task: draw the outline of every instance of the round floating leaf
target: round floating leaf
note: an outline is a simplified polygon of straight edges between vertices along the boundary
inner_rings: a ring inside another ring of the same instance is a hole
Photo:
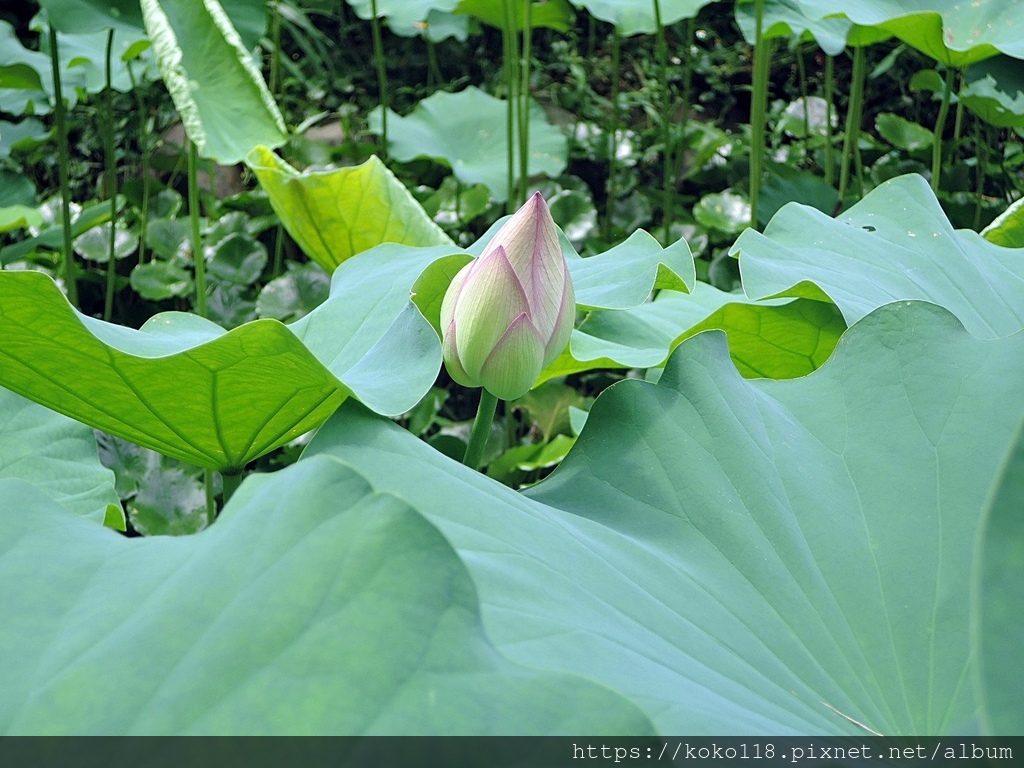
[[[883,183],[835,220],[814,209],[792,203],[778,212],[762,234],[749,229],[738,238],[730,253],[739,255],[745,293],[754,298],[777,296],[801,296],[821,299],[823,294],[835,302],[850,325],[873,310],[892,301],[918,299],[933,302],[953,312],[972,334],[990,339],[1021,331],[1024,314],[1024,259],[1021,251],[996,246],[970,230],[954,230],[923,177],[908,174]]]
[[[457,93],[439,91],[420,102],[406,118],[389,112],[388,125],[389,152],[394,159],[404,162],[423,157],[444,161],[451,167],[455,176],[465,185],[485,184],[498,201],[508,200],[507,169],[506,103],[472,86]],[[546,174],[553,177],[562,173],[567,166],[567,141],[561,131],[548,123],[540,106],[534,102],[530,110],[528,175]],[[371,129],[380,133],[380,110],[371,115]],[[514,158],[518,158],[518,144],[513,147]]]
[[[164,262],[153,261],[135,266],[130,274],[130,283],[133,289],[143,298],[154,301],[159,301],[177,297],[187,297],[193,292],[193,282],[191,274],[183,268],[175,264]]]
[[[648,712],[661,733],[760,734],[936,734],[965,732],[978,711],[972,685],[965,684],[972,658],[968,621],[973,548],[981,514],[1024,417],[1024,334],[991,341],[974,338],[947,311],[929,304],[901,303],[879,309],[845,333],[831,361],[807,377],[785,381],[745,380],[736,373],[722,333],[701,334],[677,348],[659,384],[624,380],[598,398],[576,445],[552,476],[522,496],[450,460],[406,432],[348,403],[317,433],[305,455],[332,454],[358,468],[380,491],[396,493],[438,526],[466,562],[480,593],[488,635],[507,656],[531,667],[580,673],[626,695]]]
[[[223,239],[210,249],[213,255],[208,255],[208,271],[213,278],[225,282],[245,286],[255,283],[259,278],[267,264],[267,249],[262,243],[246,235],[235,233]]]
[[[377,157],[373,156],[360,166],[322,171],[298,172],[265,147],[258,147],[247,157],[247,162],[259,179],[282,223],[304,252],[330,274],[340,264],[358,253],[387,242],[416,246],[451,244],[451,240],[427,215],[405,187]]]
[[[0,387],[0,479],[20,479],[34,485],[71,512],[99,523],[104,523],[108,508],[112,506],[121,511],[114,485],[114,474],[100,463],[94,431],[88,427]],[[15,513],[5,509],[2,514]]]
[[[896,114],[887,112],[878,114],[875,123],[875,127],[879,135],[887,142],[898,148],[910,151],[922,150],[931,146],[933,141],[934,135],[932,131]]]
[[[304,317],[328,298],[330,287],[330,279],[319,265],[312,262],[300,265],[294,262],[288,262],[288,268],[285,274],[271,281],[261,290],[257,300],[256,309],[258,316],[288,322]]]
[[[695,219],[706,228],[717,230],[726,234],[737,234],[750,226],[750,218],[751,208],[747,199],[742,195],[729,191],[718,193],[712,193],[703,196],[693,208],[692,212]]]
[[[73,243],[75,251],[85,258],[100,263],[107,263],[109,259],[111,226],[109,222],[85,232],[77,237]],[[118,226],[114,232],[114,250],[115,259],[120,260],[134,253],[138,247],[139,239],[135,234]]]
[[[23,587],[0,591],[0,657],[20,660],[0,668],[0,728],[6,734],[366,734],[652,734],[652,725],[636,706],[599,684],[569,674],[532,669],[512,663],[495,651],[483,631],[473,581],[445,538],[415,510],[393,495],[378,493],[360,474],[332,459],[320,457],[274,475],[247,478],[210,530],[185,538],[124,538],[73,517],[30,486],[16,481],[0,481],[9,514],[0,515],[0,580]]]

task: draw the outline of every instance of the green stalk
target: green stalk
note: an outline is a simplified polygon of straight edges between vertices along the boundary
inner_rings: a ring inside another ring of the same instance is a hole
[[[116,273],[116,230],[117,208],[116,201],[117,191],[116,161],[114,144],[112,70],[112,54],[114,31],[112,27],[108,32],[106,48],[105,75],[105,96],[107,114],[101,122],[104,144],[106,176],[106,193],[110,202],[110,213],[108,262],[107,267],[103,319],[108,322],[111,320]]]
[[[427,47],[428,59],[428,91],[431,93],[440,88],[444,81],[437,56],[436,45],[433,41],[425,37]]]
[[[520,72],[519,103],[519,154],[520,174],[518,192],[518,202],[520,206],[525,204],[529,176],[528,165],[529,156],[530,66],[532,35],[532,0],[525,0],[523,29],[522,34],[522,54]]]
[[[283,225],[279,223],[276,228],[275,244],[274,248],[273,267],[273,278],[279,277],[282,273],[283,269],[283,253],[284,231]]]
[[[958,144],[961,137],[962,129],[963,107],[963,102],[958,100],[955,114],[953,135],[954,143]],[[958,92],[964,88],[964,70],[961,68]]]
[[[388,99],[387,76],[384,58],[381,28],[377,8],[377,0],[371,0],[372,17],[371,22],[374,53],[378,79],[379,91],[379,98],[382,114],[382,140],[381,155],[383,160],[387,161],[388,151],[388,142],[387,121]]]
[[[480,465],[496,410],[498,398],[485,389],[481,389],[481,396],[476,417],[472,429],[469,443],[463,459],[463,464],[473,469],[478,469]]]
[[[866,71],[866,64],[864,46],[854,48],[851,92],[844,135],[840,177],[839,194],[840,201],[844,201],[849,181],[850,165],[859,135],[861,120],[864,82]]]
[[[512,4],[513,0],[503,0],[505,13],[505,24],[503,28],[503,62],[505,71],[507,107],[506,114],[507,158],[507,197],[506,212],[510,214],[516,210],[515,199],[515,136],[516,120],[515,116],[516,92],[515,62],[517,55],[515,40],[515,30]]]
[[[195,144],[189,140],[188,167],[188,191],[193,259],[195,271],[196,292],[195,311],[202,317],[207,317],[206,302],[205,258],[203,250],[200,228],[199,194],[197,173],[198,159],[198,151]]]
[[[804,157],[805,163],[809,153],[809,149],[811,142],[809,116],[808,91],[806,73],[803,52],[803,47],[798,41],[795,48],[795,55],[798,71],[799,86],[803,105],[803,124],[804,130],[803,145]]]
[[[57,136],[59,177],[62,201],[64,254],[63,265],[64,278],[68,299],[73,306],[78,307],[78,299],[74,260],[72,228],[70,207],[69,162],[67,124],[65,107],[62,90],[57,34],[55,29],[50,25],[49,36],[53,83],[55,96],[54,112]]]
[[[751,219],[750,226],[756,229],[758,225],[758,208],[765,149],[765,131],[767,104],[768,78],[770,65],[771,41],[764,38],[763,29],[764,0],[755,0],[755,40],[753,86],[751,110],[750,202],[751,208]]]
[[[670,90],[668,82],[668,65],[667,47],[660,6],[660,0],[653,0],[653,5],[656,29],[656,47],[662,92],[661,120],[663,152],[663,198],[662,202],[663,218],[663,241],[666,246],[669,241],[669,233],[672,215],[670,144]]]
[[[986,176],[987,144],[984,140],[983,131],[987,134],[988,130],[981,120],[975,119],[976,129],[976,203],[973,226],[974,231],[980,230],[983,198]]]
[[[140,149],[142,168],[142,204],[138,260],[140,265],[145,263],[145,252],[147,237],[150,188],[149,159],[148,124],[145,103],[137,85],[131,63],[127,61],[126,65],[135,98],[137,103],[140,122]]]
[[[214,483],[213,470],[208,468],[204,470],[204,483],[207,521],[207,526],[213,525],[217,514],[214,490]]]
[[[615,193],[616,158],[618,146],[620,71],[620,55],[621,43],[619,29],[614,26],[613,31],[612,64],[612,111],[609,138],[608,161],[609,165],[606,196],[605,225],[604,236],[606,240],[610,239]]]
[[[222,484],[222,507],[227,504],[230,499],[234,494],[244,478],[245,474],[242,470],[235,472],[221,472]]]
[[[938,192],[940,180],[942,160],[942,138],[949,109],[955,71],[952,67],[947,67],[944,89],[934,131],[932,159],[932,174],[931,185],[933,192]]]
[[[825,82],[826,115],[825,172],[825,179],[829,186],[834,186],[834,154],[832,121],[833,117],[834,79],[834,58],[830,55],[826,55]]]

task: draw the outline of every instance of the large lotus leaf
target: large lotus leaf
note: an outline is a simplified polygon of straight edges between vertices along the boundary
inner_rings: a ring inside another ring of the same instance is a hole
[[[0,479],[20,479],[34,485],[71,512],[101,523],[106,519],[108,505],[120,506],[114,483],[114,474],[100,463],[95,435],[93,429],[0,387]]]
[[[1024,127],[1024,62],[1006,56],[997,56],[970,67],[966,74],[966,84],[956,93],[959,101],[989,124],[1001,127]]]
[[[0,272],[0,385],[97,428],[199,466],[226,470],[236,468],[320,424],[347,395],[347,390],[287,328],[274,320],[258,320],[228,332],[213,323],[185,313],[162,313],[137,330],[104,323],[76,312],[50,277],[38,272]]]
[[[141,0],[143,16],[163,78],[188,135],[202,156],[226,165],[240,162],[256,145],[279,146],[286,141],[286,130],[282,116],[267,87],[257,66],[218,0]]]
[[[576,672],[626,694],[647,712],[663,734],[838,734],[933,734],[969,729],[977,711],[969,668],[968,606],[972,548],[981,512],[1024,414],[1024,334],[997,340],[974,339],[946,310],[923,303],[899,303],[880,309],[846,332],[829,362],[807,377],[786,381],[746,380],[737,375],[721,333],[701,334],[678,347],[658,385],[629,379],[608,390],[595,403],[583,433],[558,471],[523,496],[448,459],[408,433],[348,403],[315,435],[306,455],[330,452],[363,472],[378,489],[395,492],[439,527],[466,563],[480,592],[486,633],[507,656],[534,668]]]
[[[690,295],[663,292],[657,300],[626,311],[591,313],[572,334],[568,349],[542,372],[541,380],[598,368],[650,368],[663,366],[671,352],[684,340],[705,330],[719,329],[727,332],[732,359],[743,376],[751,377],[788,378],[805,375],[819,367],[828,358],[846,327],[841,315],[833,304],[809,299],[752,301],[740,294],[726,293],[699,281]]]
[[[577,7],[584,8],[595,18],[608,22],[617,27],[620,34],[627,36],[638,34],[653,34],[657,30],[653,3],[634,0],[570,0]],[[715,0],[659,0],[662,26],[666,26],[682,19],[694,18],[702,8]]]
[[[853,3],[842,0],[800,0],[808,17],[815,18],[843,15],[854,23],[892,34],[936,60],[952,66],[962,67],[990,57],[999,52],[1018,58],[1024,58],[1024,18],[1017,0],[975,0],[971,2],[956,0],[859,0]]]
[[[532,28],[548,28],[563,32],[568,32],[573,18],[573,12],[568,0],[530,0],[530,24]],[[508,27],[505,4],[505,0],[461,0],[456,10],[457,14],[468,14],[491,26],[503,29]],[[525,0],[512,0],[513,25],[516,30],[521,30],[525,27],[526,5]]]
[[[379,16],[388,18],[390,26],[402,29],[411,28],[426,21],[432,10],[437,10],[449,12],[454,10],[458,4],[460,0],[347,0],[348,4],[353,8],[358,16],[365,20],[371,20],[375,6]]]
[[[336,377],[342,380],[361,401],[379,413],[398,415],[411,409],[427,392],[437,377],[442,358],[437,334],[409,299],[412,288],[427,266],[459,250],[454,245],[417,248],[385,243],[344,263],[332,275],[330,299],[288,327]]]
[[[814,209],[796,204],[785,205],[772,219],[762,234],[749,229],[738,238],[730,253],[739,254],[744,289],[750,297],[784,296],[828,297],[837,304],[849,325],[881,305],[898,300],[921,299],[937,303],[954,313],[972,334],[990,338],[1012,334],[1024,326],[1024,251],[996,246],[970,230],[954,230],[923,177],[908,174],[883,183],[836,220]]]
[[[847,18],[809,18],[801,0],[765,0],[763,15],[763,37],[768,38],[786,37],[800,39],[807,35],[811,36],[826,53],[833,56],[841,54],[845,47],[852,24]],[[737,2],[734,8],[736,21],[746,41],[754,45],[756,38],[755,2]]]
[[[7,734],[253,734],[582,733],[650,732],[650,723],[635,707],[604,687],[571,675],[527,669],[506,660],[484,639],[474,587],[463,565],[439,532],[399,498],[376,492],[360,474],[334,460],[323,457],[273,475],[247,479],[212,528],[194,536],[127,539],[72,516],[26,483],[0,480],[6,513],[0,516],[0,583],[21,586],[0,591],[0,657],[10,661],[0,667],[0,730]]]
[[[356,254],[386,242],[417,246],[450,244],[451,240],[427,215],[405,187],[377,157],[373,156],[359,166],[321,171],[298,172],[265,147],[256,147],[246,160],[267,192],[270,201],[285,227],[306,254],[330,273],[340,264]]]
[[[389,111],[388,118],[389,151],[393,158],[403,162],[425,157],[444,161],[451,167],[456,178],[466,185],[485,184],[498,201],[508,200],[507,167],[506,102],[491,96],[476,87],[471,86],[457,93],[440,91],[421,101],[406,118]],[[567,162],[567,140],[560,130],[547,122],[539,105],[533,101],[530,112],[528,174],[557,176],[565,169]],[[370,117],[371,129],[381,131],[381,114],[379,110]],[[518,144],[512,151],[518,168]]]
[[[1024,735],[1024,709],[1021,705],[1020,691],[1024,689],[1024,668],[1020,663],[1020,639],[1024,634],[1024,614],[1021,610],[1021,597],[1024,593],[1024,517],[1021,513],[1024,506],[1024,430],[1017,435],[1016,445],[1003,471],[1001,480],[987,513],[980,545],[974,593],[974,629],[978,646],[975,669],[976,683],[981,691],[982,726],[991,735]]]

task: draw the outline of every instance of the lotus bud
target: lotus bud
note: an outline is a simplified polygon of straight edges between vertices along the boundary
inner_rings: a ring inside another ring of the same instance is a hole
[[[456,274],[444,298],[441,310],[444,361],[453,381],[468,387],[481,386],[500,399],[513,400],[528,392],[542,372],[567,346],[575,318],[575,294],[553,220],[544,198],[538,192],[500,228],[481,255]]]

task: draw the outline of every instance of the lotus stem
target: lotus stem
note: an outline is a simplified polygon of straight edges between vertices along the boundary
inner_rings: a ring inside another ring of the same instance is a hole
[[[826,105],[825,148],[825,180],[829,186],[834,186],[834,156],[832,120],[834,107],[833,103],[834,95],[834,57],[826,54],[825,71],[825,97]]]
[[[473,469],[479,469],[496,410],[498,398],[485,389],[481,389],[481,396],[476,417],[473,425],[468,446],[463,459],[463,464]]]
[[[281,18],[278,2],[275,1],[268,4],[271,12],[271,35],[272,47],[270,61],[269,82],[268,86],[272,96],[276,99],[278,95],[277,89],[280,82],[280,52],[281,30]]]
[[[808,90],[805,65],[803,53],[803,47],[798,40],[795,47],[795,57],[797,65],[800,91],[803,105],[803,126],[804,130],[803,141],[804,161],[806,162],[809,152],[811,144],[810,126],[809,115]]]
[[[232,497],[244,478],[245,474],[241,469],[235,472],[229,472],[225,471],[221,473],[222,481],[222,507],[227,504],[230,498]]]
[[[381,29],[377,6],[377,0],[371,0],[371,8],[372,16],[371,23],[374,53],[378,79],[379,97],[382,115],[382,122],[381,157],[386,163],[388,156],[388,140],[387,123],[388,101],[387,72],[384,59]]]
[[[963,107],[963,102],[958,99],[957,105],[955,113],[953,137],[955,143],[958,143],[961,137],[962,131]],[[958,92],[964,88],[964,71],[962,68],[959,73],[959,81]]]
[[[765,133],[768,81],[770,63],[771,41],[765,39],[763,33],[764,0],[755,0],[755,39],[753,85],[751,109],[750,201],[751,209],[750,226],[757,229],[759,198],[765,148]]]
[[[213,470],[206,468],[204,471],[204,481],[207,527],[213,524],[216,518],[217,513],[214,490],[214,479]]]
[[[866,65],[864,46],[854,48],[851,92],[844,135],[839,191],[840,202],[844,201],[849,181],[850,165],[859,136]]]
[[[113,130],[112,61],[114,30],[110,28],[107,35],[105,69],[106,103],[106,115],[102,121],[106,175],[106,192],[110,202],[109,247],[105,290],[103,320],[111,322],[116,274],[116,253],[117,187],[116,164]]]
[[[612,54],[612,105],[611,120],[608,147],[608,176],[606,194],[605,226],[604,235],[606,240],[610,238],[615,194],[615,180],[618,145],[619,115],[620,69],[620,57],[621,41],[618,27],[613,27]]]
[[[975,134],[976,148],[976,203],[973,224],[973,230],[978,231],[981,227],[982,208],[986,174],[987,146],[983,132],[987,134],[990,130],[979,120],[975,119],[976,130]]]
[[[529,157],[530,72],[530,62],[532,42],[532,0],[525,0],[522,36],[522,54],[520,72],[519,103],[519,154],[520,174],[518,192],[518,205],[525,204],[529,175],[528,165]]]
[[[512,5],[513,0],[504,0],[505,22],[502,30],[503,60],[507,93],[506,118],[507,158],[507,193],[506,212],[512,214],[516,209],[515,150],[516,118],[515,114],[517,83],[516,78],[516,68],[517,48],[515,37],[514,15]]]
[[[670,114],[671,103],[668,79],[668,66],[667,47],[660,6],[660,0],[653,0],[653,6],[656,30],[656,50],[662,90],[661,127],[663,150],[663,198],[662,202],[663,216],[663,237],[664,245],[668,244],[672,214],[670,145],[671,141],[670,132],[671,127]]]
[[[939,189],[942,161],[942,138],[949,109],[954,79],[955,71],[952,67],[947,67],[944,88],[934,131],[932,158],[932,172],[931,185],[933,192],[937,193]]]
[[[145,103],[138,87],[130,60],[126,65],[133,92],[137,101],[140,124],[140,134],[139,138],[141,161],[142,195],[142,204],[138,261],[140,265],[145,263],[145,254],[148,226],[148,215],[150,191],[148,124],[146,113]]]
[[[49,36],[53,87],[54,85],[54,111],[57,135],[59,180],[62,200],[62,217],[64,249],[63,267],[65,286],[70,303],[77,308],[78,299],[74,260],[72,228],[70,206],[69,161],[66,113],[62,89],[57,31],[50,25]]]
[[[195,311],[202,317],[207,317],[206,296],[205,262],[200,227],[199,194],[197,173],[198,159],[198,151],[195,143],[189,140],[188,167],[188,187],[189,211],[191,226],[191,236],[196,289]]]

